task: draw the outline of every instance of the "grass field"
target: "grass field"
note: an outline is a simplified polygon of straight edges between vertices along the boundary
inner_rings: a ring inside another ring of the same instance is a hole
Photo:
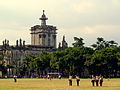
[[[13,79],[0,79],[0,90],[120,90],[120,79],[109,79],[111,80],[104,79],[104,82],[102,87],[98,86],[100,87],[95,87],[97,86],[93,87],[92,88],[91,83],[90,79],[81,79],[80,84],[80,86],[76,86],[76,81],[74,78],[73,82],[73,86],[69,86],[68,84],[68,80],[66,79],[60,79],[62,80],[56,79],[49,80],[47,79],[17,79],[17,83],[14,83]]]

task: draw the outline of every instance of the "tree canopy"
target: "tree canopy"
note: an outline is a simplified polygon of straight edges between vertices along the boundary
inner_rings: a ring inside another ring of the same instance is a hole
[[[49,72],[55,71],[56,72],[62,73],[63,76],[66,77],[70,74],[69,73],[76,75],[84,76],[88,74],[88,76],[91,74],[97,75],[101,75],[101,74],[107,77],[110,76],[116,76],[119,74],[120,70],[120,48],[116,42],[112,40],[111,41],[107,41],[103,39],[105,38],[97,38],[97,42],[95,44],[91,45],[93,47],[88,47],[84,46],[83,39],[81,38],[74,37],[75,42],[73,43],[73,47],[66,48],[65,50],[59,50],[52,52],[42,52],[41,55],[36,57],[32,55],[25,55],[25,56],[22,60],[20,67],[17,67],[18,73],[22,76],[27,76],[29,77],[34,76],[41,77],[41,75],[45,75]],[[0,65],[0,71],[3,71],[1,72],[5,73],[7,72],[7,68],[15,68],[9,65],[6,67],[3,62]],[[0,60],[3,60],[3,56],[4,57],[1,53],[0,55]]]

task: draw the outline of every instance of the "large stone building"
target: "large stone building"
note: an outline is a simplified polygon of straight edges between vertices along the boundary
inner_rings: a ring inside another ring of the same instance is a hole
[[[40,17],[41,23],[41,25],[36,25],[32,27],[31,28],[31,45],[35,45],[43,47],[49,47],[56,48],[56,33],[57,35],[56,30],[57,30],[55,26],[46,25],[46,20],[48,19],[44,13],[44,9],[43,11],[43,14],[41,18]]]
[[[43,13],[40,19],[41,21],[41,25],[36,25],[32,27],[31,26],[30,32],[31,30],[31,43],[30,45],[26,45],[24,40],[21,39],[17,40],[16,41],[16,45],[9,45],[9,40],[6,40],[6,38],[3,42],[3,45],[0,45],[0,53],[4,55],[3,60],[4,61],[0,62],[1,63],[5,63],[5,65],[14,65],[15,68],[20,66],[23,58],[24,56],[32,54],[33,55],[38,56],[40,55],[42,51],[52,52],[53,51],[62,49],[60,50],[62,50],[66,48],[67,48],[67,42],[65,40],[65,36],[63,36],[63,39],[62,44],[61,46],[60,44],[58,49],[56,47],[56,43],[57,31],[56,33],[57,28],[54,26],[48,25],[46,24],[46,20],[48,20],[48,19],[45,14],[43,9]],[[11,75],[16,74],[16,69],[11,69],[11,71],[7,74]]]

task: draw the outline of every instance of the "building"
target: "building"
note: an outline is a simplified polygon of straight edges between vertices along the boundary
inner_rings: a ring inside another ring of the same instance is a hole
[[[39,20],[41,20],[41,25],[36,25],[32,27],[31,26],[30,32],[31,30],[31,43],[30,45],[26,45],[24,40],[21,39],[17,40],[16,41],[16,45],[9,45],[9,40],[6,40],[6,38],[3,42],[3,45],[0,45],[0,54],[1,52],[4,56],[2,62],[0,62],[0,63],[4,63],[6,65],[13,65],[15,68],[13,69],[9,69],[8,72],[9,76],[12,75],[17,74],[17,70],[16,69],[14,69],[20,66],[24,56],[29,55],[39,56],[40,55],[42,51],[51,52],[56,50],[62,50],[66,48],[67,48],[67,42],[65,40],[65,36],[63,36],[62,47],[61,47],[58,49],[56,48],[56,44],[57,32],[56,33],[57,28],[54,26],[48,25],[46,24],[46,20],[48,20],[48,19],[45,14],[45,12],[43,9],[43,13],[40,19],[39,17]]]
[[[56,30],[57,30],[55,26],[47,25],[46,24],[46,20],[48,20],[48,19],[44,13],[44,9],[43,12],[43,14],[40,19],[41,21],[41,25],[36,25],[32,27],[31,27],[30,31],[31,29],[31,45],[34,45],[43,47],[47,47],[56,48],[56,33],[57,35]]]

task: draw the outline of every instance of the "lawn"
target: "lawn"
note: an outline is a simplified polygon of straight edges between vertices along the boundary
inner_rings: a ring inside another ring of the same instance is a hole
[[[66,79],[60,79],[62,80],[56,79],[49,80],[47,79],[17,79],[17,83],[14,83],[13,79],[0,79],[0,90],[120,90],[120,79],[113,79],[107,80],[109,79],[104,79],[104,82],[102,87],[98,86],[100,87],[92,87],[91,84],[90,79],[81,79],[80,84],[80,86],[76,86],[76,81],[74,78],[73,82],[73,86],[69,86],[68,84],[68,80]]]

